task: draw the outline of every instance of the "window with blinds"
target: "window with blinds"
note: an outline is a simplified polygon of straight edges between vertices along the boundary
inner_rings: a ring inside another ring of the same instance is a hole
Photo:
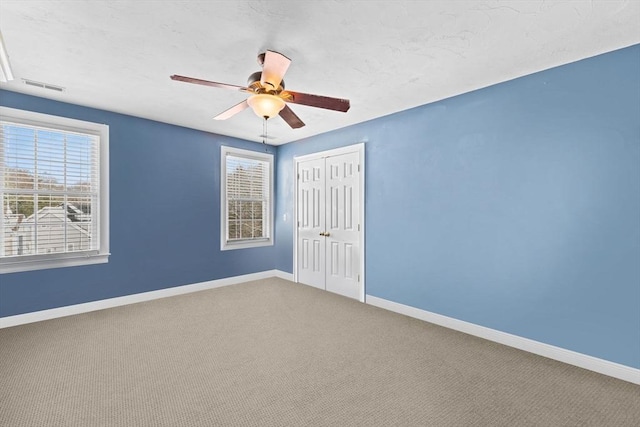
[[[221,249],[230,249],[268,245],[272,244],[271,228],[272,230],[272,183],[273,155],[237,149],[229,147],[222,147],[222,173],[221,204],[222,210]]]
[[[0,117],[0,198],[2,202],[2,215],[0,219],[0,272],[22,271],[28,269],[48,268],[89,263],[86,258],[104,255],[108,252],[101,222],[105,199],[100,176],[104,170],[101,147],[107,143],[106,126],[4,108]]]

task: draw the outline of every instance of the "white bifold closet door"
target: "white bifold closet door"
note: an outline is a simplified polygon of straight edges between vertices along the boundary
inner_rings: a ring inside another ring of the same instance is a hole
[[[361,187],[359,170],[360,156],[359,151],[298,162],[298,240],[297,244],[298,256],[298,282],[323,289],[356,299],[360,298],[361,290],[359,273],[361,260],[360,241],[360,191]]]

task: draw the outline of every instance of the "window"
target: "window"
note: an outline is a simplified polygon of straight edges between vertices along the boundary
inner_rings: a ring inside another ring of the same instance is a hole
[[[224,250],[272,245],[272,228],[273,158],[271,154],[255,152],[227,147],[222,147],[221,160],[221,249]]]
[[[108,216],[108,126],[9,108],[0,107],[0,199],[2,203],[0,219],[0,273],[4,273],[108,262],[109,253]]]

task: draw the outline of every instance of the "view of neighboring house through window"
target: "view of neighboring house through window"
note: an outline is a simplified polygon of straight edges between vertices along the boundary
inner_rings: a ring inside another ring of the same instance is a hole
[[[269,154],[237,149],[229,147],[222,147],[221,205],[222,209],[221,234],[221,246],[223,250],[268,245],[272,245],[272,192],[273,156]]]
[[[104,257],[108,255],[108,237],[104,231],[105,211],[103,204],[108,202],[104,180],[105,147],[108,143],[108,128],[102,125],[10,109],[2,108],[0,118],[0,193],[2,204],[2,214],[0,218],[0,272],[17,271],[101,262],[107,262]],[[103,257],[99,260],[87,261],[90,257]]]

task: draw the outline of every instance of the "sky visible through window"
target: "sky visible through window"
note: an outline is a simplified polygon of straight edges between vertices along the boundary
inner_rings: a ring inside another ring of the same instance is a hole
[[[23,171],[37,178],[36,182],[40,181],[40,187],[45,183],[49,183],[50,187],[69,186],[91,183],[91,174],[92,136],[50,130],[36,129],[22,125],[18,126],[6,124],[3,127],[5,175],[13,170]]]

